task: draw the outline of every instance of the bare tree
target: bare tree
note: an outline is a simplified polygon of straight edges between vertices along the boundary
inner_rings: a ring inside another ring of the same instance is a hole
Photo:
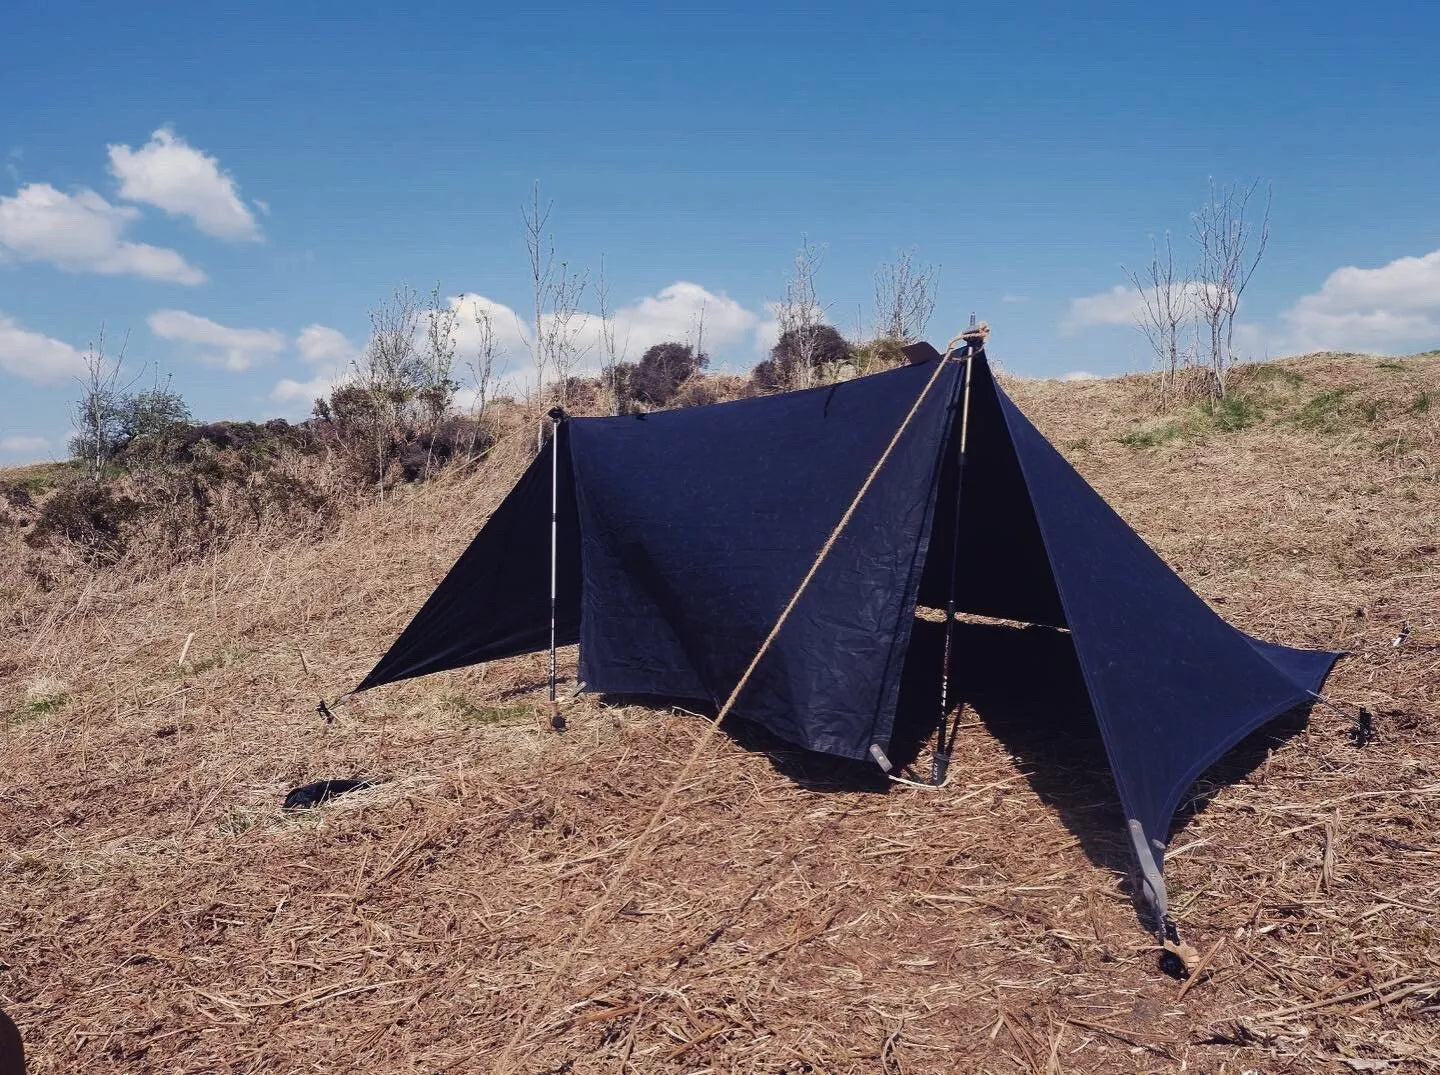
[[[1251,200],[1260,185],[1259,178],[1249,185],[1233,184],[1218,188],[1212,178],[1208,201],[1192,217],[1193,237],[1199,248],[1199,262],[1196,274],[1196,300],[1199,320],[1208,339],[1208,357],[1215,396],[1224,397],[1226,372],[1235,361],[1233,345],[1235,315],[1242,296],[1268,245],[1272,191],[1267,185],[1263,213],[1258,222],[1248,216]]]
[[[611,415],[619,415],[621,407],[620,390],[617,371],[627,355],[629,341],[628,332],[623,344],[617,347],[614,311],[610,305],[608,286],[604,269],[604,258],[602,254],[597,285],[597,298],[600,320],[600,340],[602,351],[602,376]]]
[[[794,362],[790,369],[791,388],[809,388],[815,381],[815,367],[819,356],[820,342],[817,330],[826,323],[824,310],[819,302],[816,281],[819,268],[823,260],[824,248],[813,246],[805,235],[794,257],[794,274],[786,283],[785,298],[775,307],[780,338],[793,340]]]
[[[111,357],[105,352],[105,331],[103,325],[96,340],[89,344],[82,358],[84,372],[78,379],[81,386],[81,396],[74,406],[73,421],[76,431],[70,442],[71,453],[84,462],[92,480],[98,481],[102,477],[105,466],[121,440],[126,396],[130,385],[120,386],[120,378],[128,341],[128,334],[122,341],[118,355]]]
[[[457,346],[456,328],[459,314],[458,306],[442,299],[438,283],[431,293],[429,304],[424,311],[425,333],[425,345],[420,357],[421,401],[432,417],[442,417],[452,401],[458,385],[453,378]]]
[[[427,383],[426,358],[417,351],[417,339],[423,314],[416,292],[408,285],[400,285],[389,298],[370,311],[371,337],[364,350],[352,363],[356,384],[363,392],[374,439],[378,495],[383,499],[386,477],[397,430],[419,388]]]
[[[704,345],[705,318],[706,308],[703,300],[700,307],[692,317],[690,330],[687,334],[687,342],[692,348],[695,355],[700,356],[705,356]],[[708,357],[706,362],[701,364],[701,368],[708,363]]]
[[[550,308],[543,342],[550,352],[550,359],[554,369],[554,397],[561,406],[566,405],[568,383],[580,361],[592,344],[581,344],[581,335],[587,319],[579,307],[588,282],[585,273],[570,273],[567,263],[561,262],[558,267],[550,298]]]
[[[542,409],[553,397],[563,404],[566,383],[585,350],[578,344],[584,320],[580,315],[580,302],[587,285],[586,274],[571,271],[567,262],[557,260],[553,236],[547,229],[553,203],[541,204],[539,182],[533,188],[531,203],[522,210],[530,261],[534,320],[528,344],[537,373],[537,401]],[[558,388],[553,394],[547,391],[547,372],[552,370]],[[541,423],[537,436],[542,444],[545,426]]]
[[[493,391],[497,375],[496,361],[503,353],[490,313],[476,302],[474,309],[474,319],[477,333],[474,351],[471,359],[467,364],[475,384],[475,399],[471,409],[471,414],[477,426],[483,419]]]
[[[902,345],[913,343],[921,338],[935,307],[938,266],[916,263],[913,249],[900,252],[893,261],[882,264],[875,274],[875,330],[878,338]]]
[[[1152,236],[1152,258],[1147,268],[1141,272],[1123,269],[1140,295],[1143,304],[1135,322],[1155,354],[1160,376],[1159,402],[1162,407],[1170,403],[1177,387],[1183,353],[1181,342],[1182,332],[1195,315],[1195,286],[1176,270],[1171,234],[1166,231],[1163,252]]]
[[[442,299],[440,287],[437,282],[422,315],[425,330],[424,346],[417,369],[419,380],[414,393],[414,405],[419,423],[426,434],[425,477],[429,476],[434,467],[435,440],[452,405],[459,383],[453,378],[457,348],[456,328],[459,314],[458,306]]]

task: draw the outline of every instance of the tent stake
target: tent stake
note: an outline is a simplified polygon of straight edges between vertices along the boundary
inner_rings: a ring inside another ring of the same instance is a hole
[[[983,354],[989,326],[984,324],[977,325],[972,313],[970,326],[958,339],[964,342],[965,371],[961,407],[961,426],[955,490],[950,572],[943,647],[937,744],[931,767],[931,784],[941,786],[947,780],[950,754],[963,710],[963,699],[957,708],[954,732],[947,733],[949,722],[949,684],[951,673],[956,601],[955,591],[958,580],[958,563],[960,552],[960,511],[968,443],[968,423],[971,393],[971,375],[974,355]],[[955,349],[956,341],[952,340],[946,355],[947,361]]]
[[[550,574],[550,608],[548,670],[548,695],[551,713],[550,724],[555,731],[563,731],[567,723],[560,711],[557,696],[557,599],[558,525],[558,469],[559,451],[558,436],[561,423],[569,417],[558,405],[547,412],[552,424],[552,480]]]

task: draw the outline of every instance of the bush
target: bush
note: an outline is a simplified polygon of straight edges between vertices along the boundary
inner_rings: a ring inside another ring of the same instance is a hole
[[[141,504],[104,484],[86,481],[74,483],[60,488],[42,504],[33,527],[24,537],[27,543],[40,549],[56,543],[64,543],[80,548],[92,561],[113,562],[123,556],[127,543],[127,529],[142,511]]]
[[[709,356],[702,352],[697,353],[692,345],[676,342],[669,342],[654,345],[645,352],[638,363],[626,376],[627,398],[650,407],[666,407],[674,401],[682,385],[709,364]]]
[[[484,422],[466,415],[398,416],[368,389],[349,384],[335,389],[328,400],[316,400],[314,418],[306,432],[339,464],[346,483],[357,489],[390,488],[397,484],[424,480],[447,463],[480,457],[494,444],[494,434]]]

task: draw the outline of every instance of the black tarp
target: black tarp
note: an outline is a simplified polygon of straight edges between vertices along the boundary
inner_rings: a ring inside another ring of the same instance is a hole
[[[904,417],[919,400],[914,419],[732,711],[801,747],[857,759],[888,746],[915,607],[946,605],[957,522],[956,476],[963,363],[951,362],[932,380],[938,354],[920,344],[913,366],[820,388],[679,411],[567,421],[559,432],[560,641],[580,643],[580,677],[592,690],[720,701],[727,697]],[[1338,655],[1261,643],[1226,623],[1189,589],[1052,447],[999,388],[982,355],[973,359],[967,453],[961,497],[955,595],[959,611],[1069,629],[1125,812],[1159,853],[1177,803],[1199,774],[1250,731],[1310,698]],[[549,637],[549,525],[553,446],[546,448],[361,688],[547,646]]]
[[[549,646],[550,522],[555,440],[546,445],[394,644],[356,690],[364,690],[386,683],[541,649]],[[568,449],[569,424],[559,426],[560,465],[555,474],[559,491],[557,579],[557,637],[561,645],[576,642],[579,632],[580,559],[573,476]]]

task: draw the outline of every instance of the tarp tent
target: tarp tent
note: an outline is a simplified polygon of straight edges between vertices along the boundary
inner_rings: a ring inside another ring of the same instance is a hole
[[[966,367],[922,344],[910,349],[910,367],[812,389],[684,410],[567,420],[359,689],[544,648],[550,637],[552,479],[558,479],[556,632],[561,643],[579,643],[579,676],[589,690],[723,701],[728,696],[855,494],[913,407],[915,413],[850,521],[731,711],[803,748],[858,759],[889,749],[903,665],[917,606],[944,608],[952,594],[960,612],[1069,629],[1154,909],[1164,914],[1163,849],[1180,798],[1205,768],[1257,727],[1311,699],[1339,655],[1264,643],[1227,624],[1181,581],[1040,434],[996,383],[981,352],[972,357],[966,462],[956,511],[961,391]]]

